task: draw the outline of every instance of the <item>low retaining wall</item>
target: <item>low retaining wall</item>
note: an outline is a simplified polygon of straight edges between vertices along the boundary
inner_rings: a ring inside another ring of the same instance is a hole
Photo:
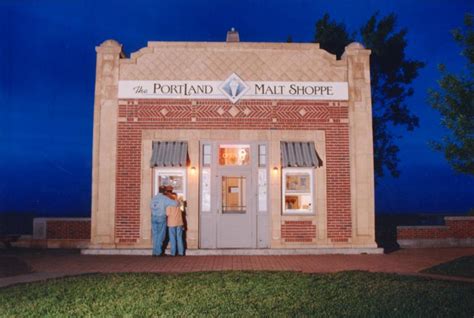
[[[19,241],[14,244],[14,246],[21,247],[46,248],[87,248],[90,242],[91,232],[91,218],[33,218],[33,236],[22,236]]]
[[[397,226],[397,241],[401,248],[432,247],[474,246],[474,217],[444,217],[445,225],[443,226]]]

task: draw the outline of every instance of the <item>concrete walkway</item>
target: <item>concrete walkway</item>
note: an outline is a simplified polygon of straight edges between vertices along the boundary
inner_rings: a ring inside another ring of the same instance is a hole
[[[196,256],[174,257],[130,256],[81,255],[77,253],[39,252],[31,253],[25,252],[17,253],[13,255],[29,265],[34,274],[22,275],[0,278],[0,287],[28,281],[29,276],[32,280],[53,277],[66,276],[89,273],[146,272],[169,273],[177,273],[207,271],[241,270],[278,271],[299,271],[307,273],[325,273],[354,270],[394,273],[474,282],[474,279],[464,278],[443,277],[436,275],[419,274],[420,271],[438,264],[450,261],[461,256],[474,255],[474,248],[428,248],[426,249],[411,249],[399,250],[390,254],[372,255],[293,255],[271,256]],[[0,257],[5,257],[10,252],[4,251]]]

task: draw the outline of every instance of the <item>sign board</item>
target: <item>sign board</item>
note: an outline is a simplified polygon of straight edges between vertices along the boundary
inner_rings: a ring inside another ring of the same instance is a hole
[[[218,81],[119,81],[119,86],[118,97],[121,99],[221,99],[228,98],[233,104],[241,99],[271,99],[308,100],[348,100],[348,84],[345,82],[283,82],[251,81],[245,82],[239,78],[235,73],[222,82]]]

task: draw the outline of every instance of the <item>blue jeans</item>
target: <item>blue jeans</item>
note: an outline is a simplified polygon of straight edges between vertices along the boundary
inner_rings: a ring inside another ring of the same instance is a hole
[[[155,255],[161,255],[163,251],[163,243],[165,238],[166,232],[166,217],[153,217],[152,215],[152,225],[153,245],[153,249],[152,254]]]
[[[180,255],[184,255],[183,234],[183,226],[179,226],[175,227],[169,227],[169,238],[171,245],[171,255],[175,256],[176,254],[176,248],[177,246],[179,256]]]

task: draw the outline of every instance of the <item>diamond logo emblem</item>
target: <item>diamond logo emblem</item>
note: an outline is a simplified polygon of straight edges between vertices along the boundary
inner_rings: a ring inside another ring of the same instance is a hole
[[[239,76],[234,73],[233,72],[219,87],[219,88],[224,95],[233,103],[235,103],[248,91],[249,87],[241,80]]]

